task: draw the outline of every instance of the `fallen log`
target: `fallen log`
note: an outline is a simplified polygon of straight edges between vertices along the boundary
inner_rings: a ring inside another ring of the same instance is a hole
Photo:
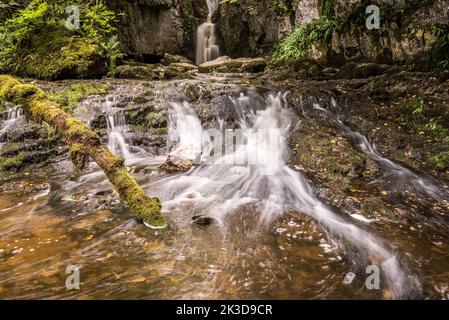
[[[30,119],[39,123],[46,122],[61,136],[69,147],[71,160],[81,169],[89,157],[93,159],[104,172],[117,191],[123,204],[142,222],[150,228],[161,229],[167,226],[161,213],[161,205],[158,198],[150,198],[128,173],[124,164],[124,159],[115,155],[101,144],[99,136],[82,122],[68,115],[55,103],[49,100],[44,91],[31,84],[23,84],[9,76],[0,75],[0,100],[8,101],[23,108],[26,116]]]

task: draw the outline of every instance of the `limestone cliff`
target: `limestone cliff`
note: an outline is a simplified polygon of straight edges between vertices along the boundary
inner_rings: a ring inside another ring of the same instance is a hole
[[[181,54],[193,58],[195,45],[194,41],[194,37],[197,26],[207,18],[207,11],[206,0],[108,0],[108,5],[116,11],[121,13],[120,29],[120,36],[122,44],[126,53],[133,54],[142,55],[150,61],[156,60],[164,55],[164,53]]]

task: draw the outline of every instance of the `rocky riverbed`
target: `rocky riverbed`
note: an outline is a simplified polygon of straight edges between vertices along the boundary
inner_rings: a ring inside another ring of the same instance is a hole
[[[286,70],[268,68],[260,73],[197,73],[192,68],[187,79],[161,80],[104,79],[48,82],[30,80],[46,91],[78,118],[90,125],[118,153],[126,154],[130,170],[150,193],[154,192],[163,199],[164,212],[172,227],[166,232],[151,231],[136,223],[119,203],[115,193],[93,165],[80,172],[71,164],[65,146],[48,127],[29,122],[22,115],[1,138],[0,157],[2,241],[0,248],[1,270],[5,276],[0,279],[0,296],[23,298],[75,297],[82,298],[265,298],[448,298],[447,228],[449,209],[448,141],[449,137],[448,73],[417,73],[404,68],[379,65],[351,64],[339,69],[307,68],[306,76]],[[266,97],[282,94],[284,107],[292,112],[288,132],[288,167],[309,181],[315,196],[346,222],[379,239],[388,250],[398,255],[401,268],[405,275],[402,292],[386,283],[381,290],[370,291],[363,288],[366,265],[380,263],[375,257],[357,248],[357,244],[310,215],[293,208],[287,209],[266,224],[260,223],[260,208],[249,203],[233,209],[228,216],[222,217],[193,193],[179,203],[173,203],[180,193],[167,191],[168,186],[190,182],[203,169],[195,167],[189,172],[165,172],[158,168],[171,152],[170,137],[171,127],[180,120],[173,115],[173,104],[188,103],[204,128],[237,128],[247,107],[259,113],[267,108]],[[79,293],[66,292],[64,285],[65,264],[82,264],[83,289]],[[199,214],[214,217],[212,223],[197,226],[191,220]],[[125,143],[111,143],[111,132],[115,132]],[[74,99],[60,100],[63,95]]]

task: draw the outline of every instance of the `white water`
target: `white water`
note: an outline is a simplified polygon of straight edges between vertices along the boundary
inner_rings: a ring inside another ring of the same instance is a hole
[[[400,298],[419,285],[411,282],[401,267],[394,253],[389,251],[378,239],[335,213],[315,196],[311,186],[303,175],[287,166],[288,151],[287,140],[294,116],[284,105],[284,101],[281,95],[267,97],[266,109],[255,113],[247,114],[240,126],[244,133],[246,144],[236,146],[232,152],[201,165],[184,174],[162,180],[152,185],[153,191],[157,190],[163,203],[164,210],[185,213],[208,215],[215,218],[223,225],[228,215],[250,208],[259,212],[261,224],[268,223],[285,213],[292,211],[309,215],[315,219],[333,235],[336,240],[344,239],[357,249],[358,253],[382,269],[388,287],[394,298]],[[199,128],[200,122],[186,102],[182,104],[173,104],[173,114],[171,118],[171,131],[176,129],[181,139],[175,150],[192,150],[192,143],[198,153],[198,145],[195,141],[208,141],[208,139],[196,140],[204,130]],[[269,130],[271,141],[279,141],[278,147],[267,151],[259,147],[267,143],[256,134],[260,130]],[[255,154],[257,159],[253,164],[240,165],[232,164],[243,159],[249,160]],[[235,100],[236,105],[247,104],[247,96]],[[211,146],[207,144],[203,149],[207,149]]]
[[[100,103],[100,108],[105,114],[107,124],[108,144],[108,148],[115,154],[122,157],[126,160],[126,164],[130,165],[134,165],[148,160],[148,155],[146,151],[136,146],[130,146],[126,138],[126,134],[129,129],[123,110],[116,107],[117,102],[115,95],[106,96],[106,102]],[[150,160],[146,162],[150,163],[152,161]]]
[[[3,139],[4,134],[12,127],[13,127],[16,122],[21,118],[23,114],[23,110],[19,107],[13,107],[8,109],[5,120],[1,121],[0,122],[0,139]],[[3,143],[0,142],[0,150],[2,147]]]
[[[212,21],[212,17],[213,13],[217,10],[218,6],[217,0],[207,0],[207,4],[209,13],[207,22],[200,25],[197,30],[196,57],[196,64],[199,65],[206,62],[213,60],[219,57],[220,51],[218,43],[216,25]]]
[[[186,160],[193,161],[201,155],[203,143],[202,145],[203,128],[200,121],[190,106],[187,102],[174,102],[170,104],[169,121],[168,139],[169,141],[168,145],[175,144],[171,149],[170,156]]]
[[[6,113],[6,119],[4,120],[0,129],[0,136],[2,135],[10,129],[17,121],[23,114],[23,110],[19,107],[14,107],[9,109]]]
[[[126,128],[126,124],[125,117],[121,111],[119,111],[111,115],[106,116],[107,121],[108,137],[108,147],[111,151],[117,155],[121,156],[126,159],[131,159],[131,153],[125,139],[124,134]]]
[[[419,175],[411,170],[392,161],[384,157],[377,149],[374,143],[369,141],[368,138],[359,132],[353,130],[342,122],[341,115],[332,112],[315,104],[314,108],[320,111],[322,115],[336,122],[345,136],[351,139],[357,143],[361,151],[370,158],[379,164],[379,165],[385,172],[389,176],[393,179],[392,183],[399,185],[408,190],[419,192],[439,201],[449,198],[448,192],[444,190],[430,179]],[[334,99],[331,100],[332,106],[336,110],[340,109]]]
[[[408,188],[427,195],[436,200],[442,200],[445,198],[444,191],[438,186],[434,184],[431,180],[421,176],[406,168],[382,156],[376,148],[375,144],[368,141],[368,140],[365,136],[358,132],[353,131],[346,126],[339,120],[341,126],[346,130],[346,135],[357,141],[362,152],[375,161],[390,175],[395,179],[394,183],[399,183]]]

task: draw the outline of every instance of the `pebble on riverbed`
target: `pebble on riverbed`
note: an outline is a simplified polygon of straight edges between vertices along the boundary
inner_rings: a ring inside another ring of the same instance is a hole
[[[356,276],[353,272],[348,272],[345,276],[344,281],[343,279],[343,284],[348,285],[350,285],[352,283]]]

